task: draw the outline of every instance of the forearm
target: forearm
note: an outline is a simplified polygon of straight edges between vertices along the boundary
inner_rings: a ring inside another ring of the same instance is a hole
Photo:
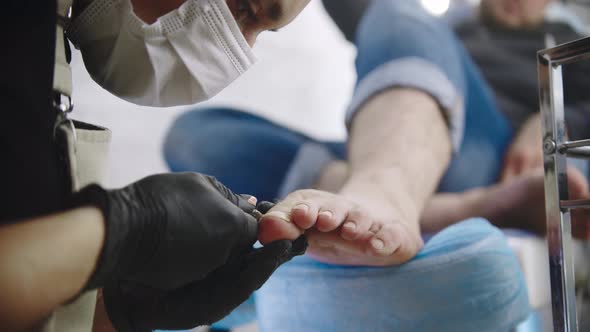
[[[28,328],[50,314],[54,309],[72,299],[81,291],[94,269],[101,250],[105,231],[102,213],[98,209],[87,207],[16,223],[0,227],[0,309],[0,330],[16,331]]]
[[[473,217],[482,216],[485,210],[481,208],[481,202],[486,192],[486,188],[476,188],[460,193],[440,193],[433,195],[426,205],[420,219],[420,224],[422,232],[427,233],[434,233],[454,224]]]
[[[500,178],[500,182],[504,183],[513,179],[523,174],[542,167],[543,165],[543,156],[541,144],[542,143],[541,122],[540,113],[533,113],[524,123],[520,128],[504,157],[504,164]]]
[[[349,148],[349,177],[341,190],[342,194],[382,213],[384,218],[399,218],[401,212],[404,219],[416,221],[436,187],[449,162],[451,154],[451,141],[447,125],[442,112],[436,102],[428,95],[417,90],[405,89],[390,89],[372,98],[357,114],[352,124]]]

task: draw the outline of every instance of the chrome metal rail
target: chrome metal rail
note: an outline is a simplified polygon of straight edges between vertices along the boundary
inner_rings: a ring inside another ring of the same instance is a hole
[[[543,142],[545,177],[545,194],[547,225],[547,235],[551,283],[552,305],[554,331],[559,332],[565,331],[570,332],[578,331],[578,325],[576,311],[575,286],[570,213],[571,209],[590,208],[590,200],[569,200],[568,194],[567,167],[567,157],[590,159],[590,140],[568,141],[566,135],[562,70],[563,65],[590,59],[590,37],[572,42],[543,50],[538,53],[540,104],[543,126]]]

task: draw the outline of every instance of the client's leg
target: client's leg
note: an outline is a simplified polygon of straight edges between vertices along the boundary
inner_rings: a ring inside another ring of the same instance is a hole
[[[430,195],[443,172],[450,155],[450,136],[458,143],[461,134],[462,98],[459,92],[463,78],[459,54],[455,47],[456,41],[447,27],[426,14],[416,1],[374,1],[359,28],[357,70],[359,81],[349,112],[349,123],[353,129],[350,143],[352,173],[346,190],[326,199],[330,206],[319,199],[322,193],[312,192],[295,193],[287,206],[288,210],[275,218],[267,218],[261,226],[270,228],[268,240],[284,237],[290,238],[313,225],[321,232],[341,231],[341,238],[355,245],[361,241],[363,249],[354,260],[363,264],[395,264],[411,258],[422,244],[419,235],[418,219],[426,197]],[[445,117],[452,128],[451,136],[445,125]],[[352,263],[344,258],[337,263]],[[303,218],[310,215],[318,218]]]
[[[442,174],[443,168],[430,171],[431,164],[422,159],[424,153],[418,147],[402,145],[401,150],[411,154],[406,155],[397,149],[383,151],[384,159],[409,159],[424,161],[417,166],[425,172],[413,170],[410,175],[394,167],[379,168],[373,178],[371,172],[364,173],[359,158],[355,164],[363,175],[352,176],[345,189],[336,194],[314,190],[301,190],[292,193],[273,210],[264,217],[261,226],[260,240],[267,242],[281,238],[295,238],[301,233],[300,229],[309,229],[310,247],[308,252],[313,253],[315,257],[324,261],[339,264],[384,265],[398,264],[408,260],[415,255],[422,245],[418,224],[418,214],[413,195],[417,190],[422,196],[422,191],[434,190],[434,181],[428,185],[429,179],[437,173]],[[365,116],[370,111],[386,111],[388,120],[396,116],[388,107],[395,105],[404,112],[403,118],[411,118],[415,115],[430,114],[440,117],[440,113],[435,104],[428,100],[425,105],[415,99],[415,94],[404,95],[404,93],[375,97],[357,117]],[[396,130],[381,128],[378,135],[367,139],[375,145],[384,144],[377,138],[384,134],[388,140],[393,136],[397,137],[396,144],[406,139],[408,134],[422,136],[416,140],[430,145],[428,138],[432,134],[420,126],[414,130],[394,121],[386,121],[402,126]],[[324,247],[316,244],[334,241],[332,230],[337,232],[336,239],[342,240],[337,248],[355,248],[354,251],[347,250],[336,258],[331,247],[329,256]],[[301,215],[312,214],[320,214],[315,224],[302,222]],[[373,152],[372,148],[364,149],[354,148],[357,157],[366,156]],[[448,140],[443,121],[435,131]],[[315,241],[316,237],[329,236],[324,242]],[[345,217],[347,221],[342,228],[338,227]],[[352,190],[353,184],[355,189],[364,189],[362,193]],[[423,106],[431,109],[419,109]],[[423,121],[432,121],[426,117]],[[383,182],[378,178],[384,176]],[[393,171],[390,176],[386,173]]]
[[[374,1],[365,15],[358,30],[357,46],[359,51],[356,65],[359,81],[349,109],[348,124],[352,127],[349,145],[349,172],[343,189],[331,196],[325,194],[326,188],[318,192],[304,190],[293,193],[277,208],[276,214],[266,216],[261,226],[265,242],[281,238],[294,238],[304,230],[310,229],[310,252],[323,261],[338,264],[383,265],[398,264],[411,258],[422,245],[419,233],[419,217],[426,202],[438,183],[450,158],[450,136],[457,150],[462,137],[465,78],[461,52],[456,39],[447,26],[426,13],[416,1]],[[445,118],[451,129],[445,128]],[[328,245],[331,241],[335,248]]]
[[[291,263],[281,267],[256,295],[259,324],[262,332],[273,331],[293,332],[306,331],[327,331],[350,332],[366,331],[385,332],[430,332],[505,332],[509,331],[528,315],[529,310],[527,293],[519,266],[502,233],[481,219],[474,219],[449,227],[429,240],[420,254],[404,265],[379,268],[345,267],[322,264],[305,257],[296,259]]]

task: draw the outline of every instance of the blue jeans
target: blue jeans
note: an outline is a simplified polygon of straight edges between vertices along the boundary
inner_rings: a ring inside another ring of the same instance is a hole
[[[433,236],[414,260],[401,266],[382,268],[352,268],[322,264],[305,257],[297,259],[278,270],[257,295],[257,308],[262,331],[395,331],[507,331],[526,317],[529,311],[527,294],[519,267],[504,238],[494,227],[481,220],[469,220],[457,224]],[[454,192],[494,183],[498,177],[503,156],[512,135],[509,124],[496,108],[489,88],[467,53],[448,27],[427,14],[414,0],[380,0],[372,3],[361,23],[357,37],[358,56],[356,66],[359,81],[349,111],[349,120],[369,97],[387,88],[405,86],[423,90],[433,96],[447,113],[455,143],[455,152],[450,165],[440,184],[439,192]],[[346,159],[345,142],[320,142],[239,110],[217,108],[195,110],[182,115],[176,122],[168,135],[164,151],[166,159],[172,171],[196,171],[214,175],[234,191],[256,195],[261,199],[272,200],[284,191],[285,179],[298,172],[318,173],[321,165],[297,163],[305,146],[313,146],[322,150],[334,159]],[[456,107],[454,93],[465,107]]]

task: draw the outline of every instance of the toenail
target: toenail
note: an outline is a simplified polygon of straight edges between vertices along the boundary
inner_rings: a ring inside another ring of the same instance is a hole
[[[384,242],[381,240],[377,238],[373,238],[370,242],[373,247],[374,248],[378,250],[382,250],[385,246]]]
[[[319,214],[324,216],[330,218],[334,217],[333,216],[333,213],[330,211],[323,211]]]
[[[296,206],[295,206],[294,210],[299,210],[303,212],[303,213],[307,213],[309,210],[309,206],[308,206],[304,204],[300,204]]]
[[[285,221],[290,222],[290,218],[289,215],[281,211],[271,211],[262,217],[262,220],[264,220],[269,217],[277,218]]]
[[[351,222],[346,222],[343,226],[343,228],[345,228],[350,231],[352,231],[356,230],[357,227],[355,223]]]

